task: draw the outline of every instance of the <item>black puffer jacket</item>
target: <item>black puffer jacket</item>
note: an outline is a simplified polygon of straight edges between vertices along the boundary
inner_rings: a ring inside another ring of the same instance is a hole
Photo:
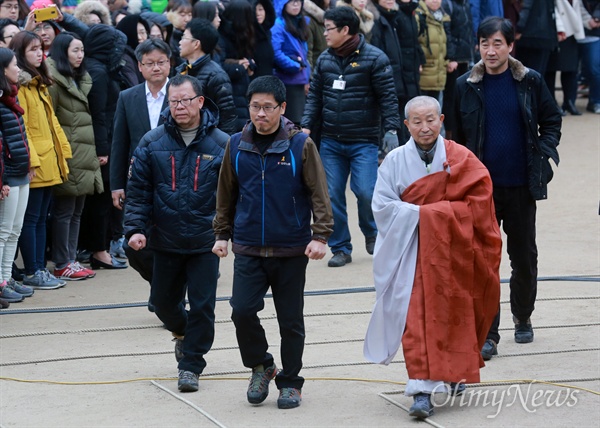
[[[13,111],[0,101],[0,129],[3,142],[3,156],[4,166],[2,180],[4,184],[11,185],[11,177],[23,177],[28,174],[30,167],[30,163],[29,146],[22,115]]]
[[[176,70],[177,74],[183,73],[197,78],[201,85],[203,94],[216,104],[218,108],[218,128],[231,135],[236,132],[236,120],[237,116],[233,96],[233,90],[230,79],[227,74],[220,65],[212,60],[210,55],[205,55],[189,67],[187,63],[179,66]]]
[[[379,144],[381,130],[400,130],[401,126],[398,110],[398,100],[394,84],[392,71],[388,57],[379,49],[365,42],[363,34],[355,52],[344,58],[337,56],[330,47],[317,60],[302,121],[302,127],[309,129],[320,119],[322,119],[322,137],[329,137],[347,143],[367,141],[374,144]],[[333,84],[342,75],[345,82],[345,90],[334,89]]]
[[[552,159],[558,166],[559,158],[557,147],[560,141],[562,117],[557,105],[539,73],[524,66],[517,60],[509,58],[509,64],[512,76],[516,83],[523,122],[526,126],[528,132],[527,139],[527,157],[529,189],[532,197],[538,200],[547,199],[547,183],[553,178],[553,172],[548,159]],[[456,141],[465,145],[481,160],[483,159],[483,149],[485,133],[485,107],[483,85],[483,78],[485,74],[485,66],[481,60],[470,72],[466,73],[457,80],[455,96],[455,117],[457,118]]]
[[[400,44],[395,26],[396,21],[396,17],[398,13],[398,6],[394,4],[395,8],[390,10],[384,8],[378,4],[374,3],[379,15],[375,20],[371,33],[371,38],[370,43],[383,51],[388,56],[392,67],[395,86],[398,97],[406,97],[406,91],[403,79],[402,64],[402,54]]]
[[[418,26],[415,17],[415,11],[418,5],[417,0],[409,3],[400,3],[396,21],[397,34],[400,44],[402,52],[403,70],[403,80],[406,92],[405,101],[421,94],[419,85],[420,75],[419,68],[426,63],[424,54],[418,40]]]
[[[472,29],[473,24],[472,21],[470,5],[468,0],[443,0],[442,5],[445,12],[449,14],[451,18],[450,27],[450,31],[447,35],[447,57],[450,61],[465,62],[472,62],[474,57],[474,48],[475,44]]]
[[[220,168],[228,139],[228,135],[217,129],[217,119],[208,109],[202,109],[202,124],[193,142],[186,146],[168,110],[163,113],[165,120],[164,124],[147,133],[138,146],[131,161],[131,174],[127,187],[127,201],[124,222],[125,236],[129,239],[134,233],[141,233],[150,238],[149,247],[157,250],[178,253],[199,253],[210,252],[214,243],[214,235],[212,223],[216,208],[216,192]],[[151,230],[146,229],[151,224]]]

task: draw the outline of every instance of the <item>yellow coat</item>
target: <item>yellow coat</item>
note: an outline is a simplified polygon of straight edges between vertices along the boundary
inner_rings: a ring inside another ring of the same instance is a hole
[[[72,158],[71,148],[67,138],[55,115],[47,85],[41,84],[39,76],[33,77],[23,70],[19,77],[20,88],[18,95],[20,105],[24,110],[23,118],[29,143],[31,167],[35,169],[36,176],[31,179],[30,188],[38,188],[56,185],[62,183],[68,179],[68,170],[67,160]]]

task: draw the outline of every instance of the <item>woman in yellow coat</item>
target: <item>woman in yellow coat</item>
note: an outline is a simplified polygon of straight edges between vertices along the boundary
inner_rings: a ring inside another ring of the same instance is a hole
[[[64,281],[56,279],[46,268],[45,252],[46,248],[46,222],[52,195],[52,186],[62,183],[68,179],[68,169],[67,160],[72,157],[70,145],[54,113],[48,87],[52,82],[44,58],[42,40],[35,32],[24,31],[15,35],[10,44],[17,58],[17,63],[21,71],[19,78],[20,89],[18,93],[20,104],[24,111],[23,116],[30,149],[31,171],[30,193],[19,243],[25,267],[24,284],[39,289],[53,289],[66,285]]]

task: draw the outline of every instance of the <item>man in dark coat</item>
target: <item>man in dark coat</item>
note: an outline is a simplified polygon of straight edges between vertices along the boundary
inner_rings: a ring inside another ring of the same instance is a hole
[[[511,310],[515,327],[514,338],[517,343],[530,343],[535,339],[530,317],[534,309],[537,290],[536,200],[547,199],[547,185],[553,174],[549,159],[558,164],[559,158],[557,148],[560,138],[562,116],[540,73],[530,69],[510,56],[514,41],[514,31],[510,20],[498,17],[491,17],[484,20],[479,27],[477,35],[482,59],[471,71],[458,78],[455,104],[457,124],[456,140],[473,151],[488,169],[493,183],[493,195],[497,220],[507,235],[507,250],[511,263],[510,294]],[[488,360],[497,354],[497,347],[500,337],[498,330],[500,315],[499,310],[481,352],[483,359]]]
[[[203,109],[204,99],[199,82],[191,76],[178,75],[171,79],[167,87],[169,111],[164,113],[164,124],[149,132],[140,143],[132,158],[130,178],[127,187],[127,200],[125,216],[125,235],[130,247],[139,251],[148,245],[154,252],[154,268],[151,287],[151,299],[155,307],[155,313],[175,338],[175,356],[178,362],[179,374],[178,389],[183,392],[198,391],[198,377],[207,365],[204,356],[211,348],[214,338],[214,312],[219,261],[218,257],[211,252],[214,241],[212,222],[215,212],[217,180],[228,136],[216,128],[217,122],[213,113],[208,109]],[[188,313],[182,303],[187,291],[190,308]]]
[[[236,119],[237,119],[233,97],[233,91],[230,79],[226,72],[215,62],[211,59],[211,55],[217,45],[219,36],[217,31],[208,20],[196,18],[188,23],[179,44],[180,54],[187,62],[177,67],[176,72],[196,77],[200,82],[203,94],[217,105],[219,110],[219,129],[231,135],[236,132]]]
[[[398,146],[397,132],[402,127],[398,111],[398,100],[389,59],[381,50],[365,42],[364,36],[358,33],[360,21],[353,8],[344,8],[329,9],[324,16],[326,39],[329,49],[321,54],[317,60],[303,117],[301,122],[304,133],[309,133],[316,122],[321,118],[321,155],[326,174],[333,210],[335,229],[328,243],[334,255],[328,262],[328,267],[341,267],[352,261],[352,247],[347,215],[345,193],[348,177],[352,173],[351,188],[358,200],[359,225],[366,241],[366,249],[369,254],[373,253],[377,231],[371,208],[371,201],[377,176],[379,143],[381,130],[386,131],[382,145],[387,151]]]

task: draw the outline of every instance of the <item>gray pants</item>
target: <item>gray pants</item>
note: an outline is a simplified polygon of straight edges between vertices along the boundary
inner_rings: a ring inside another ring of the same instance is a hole
[[[85,195],[80,196],[58,196],[54,197],[52,209],[52,258],[57,269],[60,269],[75,261],[81,218],[85,200]]]

